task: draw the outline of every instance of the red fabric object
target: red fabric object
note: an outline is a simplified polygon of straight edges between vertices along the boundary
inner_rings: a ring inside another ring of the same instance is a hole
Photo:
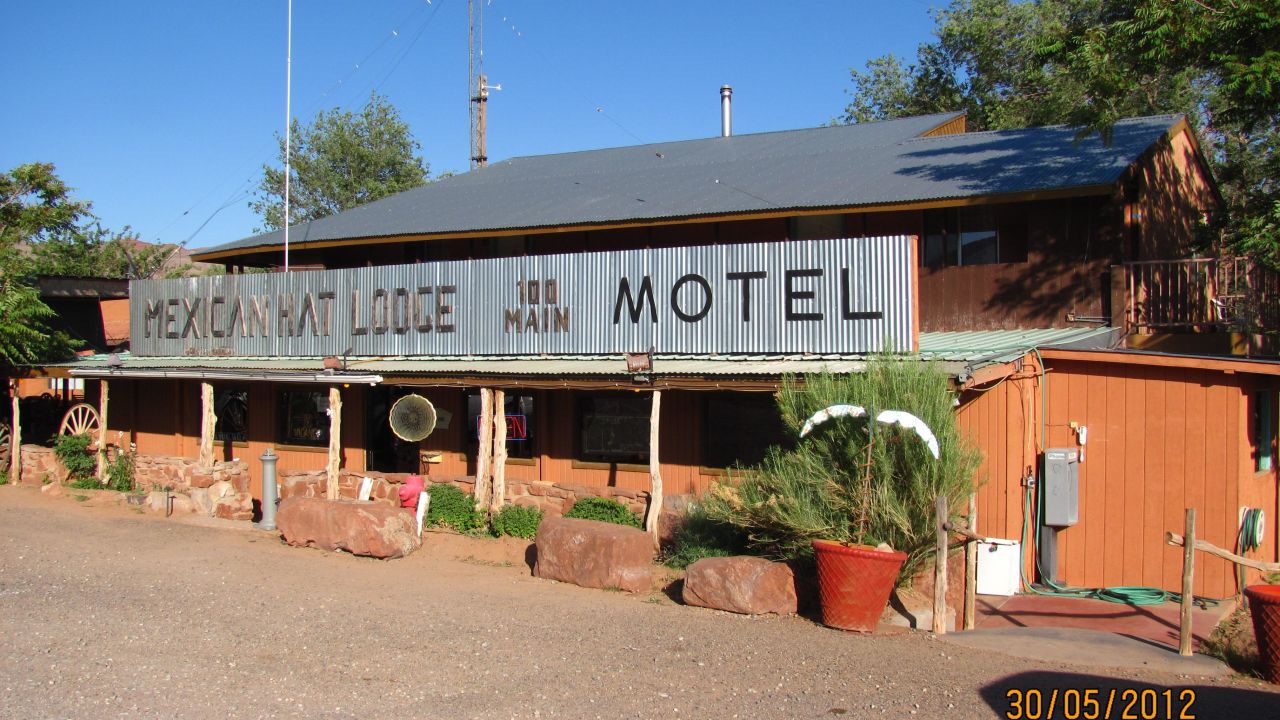
[[[422,476],[414,475],[410,475],[398,490],[401,507],[408,508],[416,510],[420,493],[424,490],[424,480]]]

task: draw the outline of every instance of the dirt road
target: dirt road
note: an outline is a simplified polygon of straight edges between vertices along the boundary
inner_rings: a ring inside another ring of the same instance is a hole
[[[504,564],[501,547],[483,541],[429,536],[429,548],[401,561],[383,562],[289,547],[263,532],[214,528],[166,520],[101,501],[47,497],[30,488],[0,487],[0,716],[11,718],[179,717],[184,718],[636,718],[1005,717],[1008,689],[1103,687],[1196,688],[1196,717],[1278,717],[1280,697],[1256,681],[1134,673],[1093,675],[1088,667],[1042,664],[941,643],[922,633],[867,638],[829,630],[801,618],[749,618],[676,605],[662,594],[638,597],[535,580],[521,562]]]

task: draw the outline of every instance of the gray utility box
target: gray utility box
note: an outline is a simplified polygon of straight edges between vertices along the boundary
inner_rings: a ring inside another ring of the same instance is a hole
[[[1067,527],[1077,524],[1079,519],[1079,452],[1073,448],[1050,448],[1044,452],[1043,497],[1043,514],[1042,524],[1051,527]]]

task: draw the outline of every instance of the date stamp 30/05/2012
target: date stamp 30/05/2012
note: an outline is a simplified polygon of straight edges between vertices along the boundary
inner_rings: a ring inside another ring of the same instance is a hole
[[[1195,720],[1196,690],[1189,688],[1171,688],[1161,689],[1147,688],[1109,689],[1087,688],[1019,689],[1006,690],[1005,697],[1008,704],[1003,715],[1008,720]]]

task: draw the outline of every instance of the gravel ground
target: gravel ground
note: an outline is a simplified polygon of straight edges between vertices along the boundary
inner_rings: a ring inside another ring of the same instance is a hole
[[[640,597],[534,580],[524,565],[485,559],[489,541],[430,536],[431,547],[401,561],[383,562],[284,546],[264,532],[215,528],[143,515],[102,498],[47,497],[31,488],[0,487],[0,717],[365,718],[632,718],[1005,717],[1011,688],[1109,688],[1196,688],[1196,717],[1280,717],[1280,695],[1256,680],[1203,678],[1140,672],[1092,674],[1089,667],[1044,664],[937,642],[924,632],[868,637],[828,630],[804,618],[752,618],[680,606],[661,594]],[[481,549],[469,557],[458,549],[469,542]]]

